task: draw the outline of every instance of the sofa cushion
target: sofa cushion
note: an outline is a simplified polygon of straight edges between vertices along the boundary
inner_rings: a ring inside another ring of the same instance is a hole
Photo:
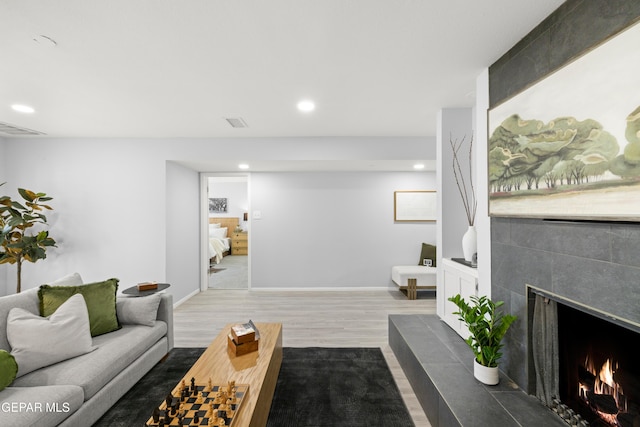
[[[141,297],[118,298],[116,307],[118,319],[121,324],[137,324],[147,326],[153,326],[157,317],[161,296],[160,294],[154,294]]]
[[[83,285],[82,279],[79,273],[75,272],[64,276],[48,284],[52,286],[76,286]]]
[[[80,408],[84,400],[82,387],[71,385],[58,385],[56,386],[13,387],[7,387],[0,395],[0,426],[53,426],[58,425]]]
[[[138,358],[167,333],[167,326],[165,322],[157,321],[152,328],[138,325],[125,325],[119,330],[93,338],[93,345],[98,349],[89,353],[37,370],[18,378],[13,382],[13,386],[55,385],[66,384],[77,385],[83,388],[85,401],[89,399],[117,375]]]
[[[18,369],[14,356],[5,350],[0,350],[0,391],[1,391],[12,383],[16,376]]]
[[[37,314],[39,313],[37,288],[32,288],[21,292],[21,293],[0,297],[0,348],[10,352],[11,348],[6,336],[6,325],[8,314],[10,310],[17,307],[22,308],[32,313]]]
[[[18,367],[18,376],[24,375],[32,371],[88,352],[93,350],[89,327],[89,317],[84,299],[81,294],[76,294],[63,303],[49,318],[44,318],[20,308],[15,308],[10,310],[7,321],[7,337],[12,348],[11,354],[15,357]]]
[[[103,282],[99,282],[78,286],[58,286],[42,285],[38,292],[40,303],[40,314],[46,317],[50,315],[64,302],[73,295],[79,293],[84,296],[88,311],[91,328],[91,335],[95,336],[110,332],[119,329],[119,325],[116,313],[116,295],[118,284],[118,279],[113,278]]]

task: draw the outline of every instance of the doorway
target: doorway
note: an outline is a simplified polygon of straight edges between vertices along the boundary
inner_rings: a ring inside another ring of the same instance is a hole
[[[249,175],[237,174],[204,174],[201,181],[202,191],[203,234],[202,238],[203,266],[201,290],[211,289],[249,289],[249,216]]]

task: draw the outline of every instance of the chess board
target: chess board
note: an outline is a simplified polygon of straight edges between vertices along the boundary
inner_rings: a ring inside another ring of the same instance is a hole
[[[210,409],[213,402],[213,409],[217,411],[222,403],[218,403],[216,398],[221,390],[227,390],[227,385],[211,385],[211,391],[207,391],[210,387],[203,385],[195,385],[196,392],[192,392],[191,387],[186,387],[188,390],[188,396],[182,397],[174,395],[169,396],[160,404],[154,414],[159,419],[154,421],[154,415],[152,415],[145,425],[148,427],[158,427],[164,424],[165,427],[174,426],[209,426]],[[231,411],[224,413],[221,417],[225,422],[224,426],[233,426],[234,421],[241,406],[243,400],[247,394],[249,386],[245,384],[235,385],[235,397],[236,403],[229,405]],[[180,422],[178,415],[178,411],[173,411],[171,407],[177,407],[181,405],[184,412],[184,416]],[[196,403],[200,394],[202,394],[202,403]],[[217,426],[223,424],[213,424]],[[170,398],[171,402],[167,404]]]

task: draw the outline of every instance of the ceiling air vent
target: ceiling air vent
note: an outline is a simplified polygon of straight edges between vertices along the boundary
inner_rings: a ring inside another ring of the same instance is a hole
[[[225,118],[226,121],[234,128],[246,128],[248,127],[247,123],[243,119],[239,117],[234,117],[236,118]]]
[[[23,136],[28,135],[32,136],[37,135],[45,135],[44,133],[26,128],[17,126],[2,122],[0,122],[0,133],[2,133],[13,136]]]

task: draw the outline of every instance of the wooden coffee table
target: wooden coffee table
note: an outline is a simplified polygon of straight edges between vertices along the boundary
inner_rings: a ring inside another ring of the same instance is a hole
[[[262,427],[266,425],[275,388],[282,360],[282,323],[256,323],[260,335],[259,350],[251,353],[236,357],[227,349],[227,337],[233,324],[226,325],[184,377],[185,383],[190,384],[191,378],[195,378],[197,384],[207,384],[210,377],[213,384],[225,385],[232,380],[239,384],[249,384],[248,394],[244,399],[233,423],[234,427]],[[175,395],[181,381],[173,390]]]

